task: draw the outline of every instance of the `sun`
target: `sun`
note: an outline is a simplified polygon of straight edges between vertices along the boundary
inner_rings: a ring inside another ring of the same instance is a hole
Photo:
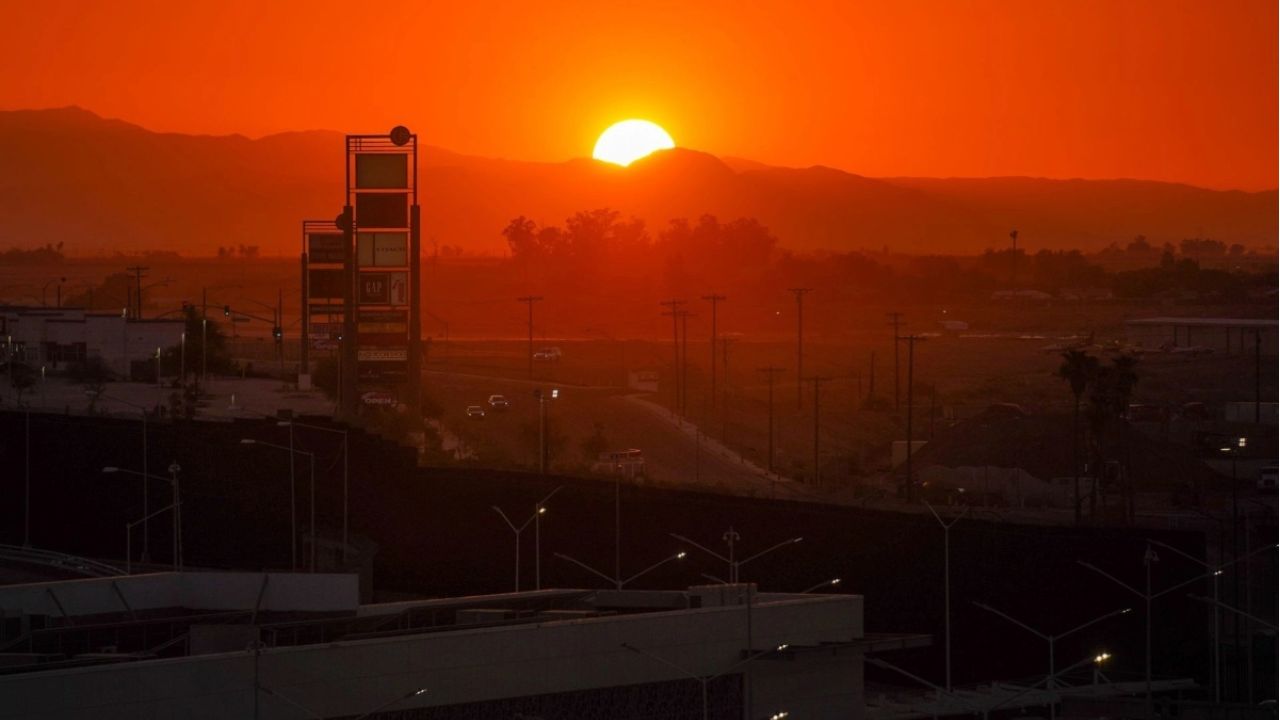
[[[615,123],[602,133],[596,143],[592,155],[594,159],[625,166],[658,150],[675,148],[675,144],[670,135],[658,125],[650,121],[637,119],[629,119]]]

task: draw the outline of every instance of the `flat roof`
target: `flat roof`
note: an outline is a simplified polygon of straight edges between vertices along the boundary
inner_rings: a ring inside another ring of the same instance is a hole
[[[1125,320],[1126,324],[1135,325],[1170,325],[1260,328],[1276,327],[1278,323],[1277,319],[1257,318],[1216,318],[1194,317],[1154,317]]]

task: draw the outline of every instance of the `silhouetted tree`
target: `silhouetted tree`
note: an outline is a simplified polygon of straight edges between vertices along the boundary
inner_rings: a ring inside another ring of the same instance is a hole
[[[1073,349],[1062,352],[1063,362],[1058,371],[1058,376],[1067,381],[1074,398],[1072,429],[1072,472],[1074,487],[1073,499],[1074,505],[1074,517],[1076,524],[1080,523],[1081,505],[1079,469],[1079,420],[1080,408],[1086,391],[1097,375],[1098,359],[1081,350]]]

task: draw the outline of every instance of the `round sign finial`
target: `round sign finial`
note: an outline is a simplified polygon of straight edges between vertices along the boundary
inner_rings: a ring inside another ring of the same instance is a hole
[[[393,127],[389,134],[392,143],[398,146],[402,146],[410,141],[412,134],[408,128],[401,125]]]

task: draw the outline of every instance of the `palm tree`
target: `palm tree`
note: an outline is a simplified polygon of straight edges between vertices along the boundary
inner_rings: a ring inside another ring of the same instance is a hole
[[[1058,371],[1058,375],[1069,383],[1074,399],[1072,434],[1072,463],[1074,494],[1073,493],[1075,523],[1079,525],[1081,518],[1081,508],[1079,466],[1079,413],[1084,394],[1096,377],[1098,366],[1098,359],[1081,350],[1072,349],[1062,353],[1063,362]]]

